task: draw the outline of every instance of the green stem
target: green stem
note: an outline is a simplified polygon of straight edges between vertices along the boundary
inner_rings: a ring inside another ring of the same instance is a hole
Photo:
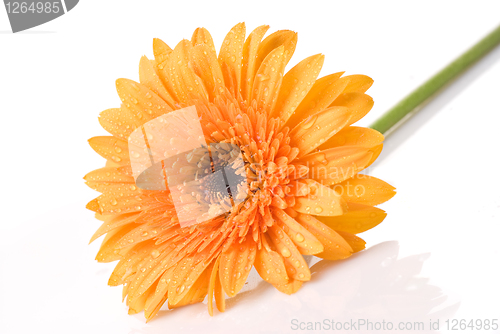
[[[497,28],[471,48],[448,65],[412,92],[373,123],[370,127],[386,135],[393,131],[408,116],[431,97],[440,89],[467,69],[471,65],[485,55],[492,49],[500,43],[500,26]]]

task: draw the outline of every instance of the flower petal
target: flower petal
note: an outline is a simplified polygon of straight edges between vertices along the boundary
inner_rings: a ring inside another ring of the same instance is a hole
[[[278,98],[276,107],[272,115],[274,117],[280,117],[285,124],[286,122],[312,87],[323,65],[324,59],[324,55],[318,54],[304,59],[285,74]]]
[[[207,46],[211,51],[211,52],[216,53],[216,50],[214,45],[212,36],[211,35],[207,29],[203,28],[197,28],[193,33],[191,40],[193,46],[200,45],[198,44],[203,44]]]
[[[254,79],[253,90],[251,100],[256,100],[258,111],[267,111],[268,113],[272,112],[277,100],[278,94],[283,78],[283,74],[286,64],[286,59],[284,55],[284,47],[280,46],[268,54],[260,66]]]
[[[333,189],[341,194],[344,199],[348,202],[362,204],[370,206],[378,205],[387,201],[393,197],[396,193],[394,187],[379,179],[371,176],[361,174],[357,174],[356,176],[341,183],[335,185]]]
[[[291,128],[292,128],[309,116],[313,115],[324,109],[329,107],[334,100],[343,92],[349,81],[350,80],[345,78],[340,78],[343,72],[339,72],[321,78],[316,81],[308,93],[296,109],[294,113],[288,120],[286,125]]]
[[[219,63],[222,69],[227,88],[234,94],[238,94],[241,84],[241,68],[243,48],[244,42],[245,42],[246,28],[244,23],[239,23],[235,26],[234,26],[226,36],[222,44],[219,54]],[[228,86],[231,81],[234,85],[234,87]],[[222,65],[226,63],[226,67]],[[227,79],[231,78],[231,80]]]
[[[337,232],[351,247],[355,253],[365,249],[365,246],[366,242],[362,239],[353,234],[347,232],[341,231],[337,231]]]
[[[371,206],[352,203],[347,203],[348,207],[348,211],[342,215],[333,217],[318,217],[319,220],[331,228],[337,231],[342,231],[354,234],[365,232],[381,223],[387,215],[384,210]]]
[[[272,211],[274,218],[279,222],[281,222],[280,226],[290,238],[296,246],[300,253],[306,255],[312,255],[323,251],[323,245],[306,229],[281,209],[273,208]]]
[[[169,304],[174,306],[182,300],[182,299],[188,292],[196,280],[203,272],[210,263],[206,263],[207,255],[206,253],[195,253],[194,255],[186,257],[180,261],[175,270],[173,276],[175,278],[170,281],[168,289],[168,296]]]
[[[303,281],[292,279],[290,279],[288,283],[282,284],[273,284],[274,287],[281,292],[290,295],[298,291],[301,287],[303,283]]]
[[[147,321],[151,320],[158,312],[166,301],[168,297],[168,290],[169,284],[173,276],[176,266],[174,266],[165,271],[165,272],[161,277],[158,282],[155,292],[149,296],[146,302],[145,309],[144,313]]]
[[[314,255],[318,257],[330,260],[337,260],[346,258],[350,256],[353,250],[349,244],[340,234],[324,224],[313,216],[305,214],[299,214],[295,219],[318,239],[323,244],[324,248],[324,252]]]
[[[348,109],[344,107],[331,107],[305,119],[290,131],[290,144],[298,148],[299,150],[299,158],[310,152],[341,130],[348,122],[350,117],[350,113]]]
[[[252,238],[249,235],[241,244],[237,238],[232,245],[225,251],[221,254],[220,261],[219,274],[221,283],[224,290],[229,297],[235,296],[243,287],[249,274],[254,262],[256,254],[256,245]]]
[[[350,75],[345,77],[349,79],[349,83],[344,90],[345,93],[351,92],[355,92],[364,93],[371,87],[373,83],[373,79],[365,75]]]
[[[384,136],[376,130],[368,128],[352,126],[344,128],[328,140],[323,144],[318,147],[319,150],[324,150],[335,147],[344,146],[359,146],[369,148],[373,147],[382,143],[384,139]]]
[[[112,108],[102,111],[99,116],[99,122],[104,129],[114,136],[122,139],[127,140],[128,136],[137,128],[144,124],[131,113],[127,108]]]
[[[89,243],[91,243],[101,236],[109,232],[114,229],[127,224],[135,222],[139,215],[136,211],[132,213],[128,213],[119,215],[107,216],[110,217],[106,220],[104,222],[94,234],[91,239]]]
[[[115,249],[115,245],[118,243],[121,238],[136,227],[137,224],[131,223],[115,229],[107,234],[102,243],[99,251],[96,257],[97,262],[112,262],[121,259],[122,255]],[[122,253],[125,254],[126,250]]]
[[[308,265],[288,235],[277,225],[274,225],[268,228],[268,234],[277,251],[283,256],[287,275],[291,278],[303,281],[307,281],[310,280],[310,273]]]
[[[208,292],[208,288],[210,280],[210,276],[212,272],[213,263],[206,268],[203,272],[196,280],[192,286],[189,290],[179,302],[171,308],[175,308],[183,306],[200,302],[204,302],[203,301]],[[169,304],[169,308],[171,307]]]
[[[285,284],[288,282],[288,278],[285,267],[283,258],[281,255],[274,251],[265,247],[260,248],[262,249],[257,250],[256,258],[254,263],[254,267],[262,278],[266,281],[272,284]]]
[[[243,61],[241,75],[241,94],[244,100],[249,101],[251,95],[255,73],[259,69],[256,66],[256,59],[258,48],[262,39],[266,32],[270,27],[266,25],[262,25],[253,30],[250,34],[245,43],[243,47]]]
[[[219,280],[218,274],[219,268],[220,257],[217,258],[217,259],[213,261],[212,268],[210,274],[208,292],[208,311],[211,317],[212,315],[213,317],[213,303],[214,293],[216,282],[216,280]]]
[[[223,73],[217,59],[215,51],[205,44],[198,44],[200,45],[195,45],[191,51],[192,55],[191,59],[192,59],[191,63],[196,74],[200,77],[204,84],[210,97],[212,100],[218,95],[224,92],[225,90]]]
[[[370,111],[374,104],[373,99],[368,95],[362,93],[356,92],[342,93],[330,106],[344,106],[350,109],[351,114],[351,118],[349,121],[349,125],[356,122],[362,118]]]
[[[146,56],[142,56],[140,62],[139,69],[139,73],[140,83],[144,85],[150,89],[160,97],[168,104],[170,111],[175,107],[175,102],[173,98],[167,90],[161,81],[161,80],[157,74],[152,62]]]
[[[283,45],[284,51],[283,55],[285,59],[284,61],[286,65],[292,56],[295,50],[297,41],[297,33],[289,30],[281,30],[273,33],[264,39],[260,44],[257,52],[256,63],[256,68],[258,69],[271,52]]]
[[[116,82],[116,89],[119,96],[123,103],[122,107],[127,109],[143,124],[166,113],[172,109],[168,104],[153,91],[144,85],[128,79],[118,79]]]
[[[300,159],[301,163],[306,164],[309,168],[309,172],[308,177],[317,181],[327,186],[341,182],[354,176],[354,175],[368,166],[373,162],[373,157],[375,148],[368,148],[352,146],[341,146],[310,154]]]
[[[130,160],[128,150],[128,144],[126,141],[110,136],[97,136],[88,140],[91,147],[100,155],[106,159],[114,162],[120,165],[130,165]]]
[[[294,208],[297,212],[322,216],[332,216],[341,215],[346,210],[346,206],[345,202],[339,194],[332,189],[310,179],[305,179],[300,181],[309,187],[309,195],[301,197],[296,197],[296,204]]]

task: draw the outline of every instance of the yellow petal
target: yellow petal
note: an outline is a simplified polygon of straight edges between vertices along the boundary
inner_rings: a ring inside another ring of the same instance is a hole
[[[351,92],[355,92],[364,93],[371,87],[373,83],[373,79],[365,75],[350,75],[345,77],[349,79],[349,83],[347,86],[344,90],[345,93]]]
[[[106,159],[114,162],[120,165],[129,165],[130,161],[128,149],[128,144],[126,141],[110,136],[97,136],[89,139],[89,143],[92,148],[100,155]]]
[[[284,47],[280,46],[271,52],[264,60],[258,70],[254,80],[253,89],[251,100],[256,100],[258,111],[265,111],[271,113],[276,103],[279,91],[283,77],[283,73],[286,65],[284,54]]]
[[[93,171],[84,176],[84,180],[89,182],[102,183],[135,183],[134,179],[131,175],[126,172],[128,168],[126,167],[122,167],[118,168],[114,167],[105,167]]]
[[[165,101],[168,105],[167,111],[171,111],[175,106],[175,102],[173,98],[164,86],[156,72],[152,62],[145,56],[142,56],[140,62],[139,69],[139,73],[140,83],[144,85],[150,89]]]
[[[383,135],[377,131],[373,129],[362,127],[349,126],[344,128],[328,140],[323,144],[318,147],[319,150],[324,150],[335,147],[344,146],[357,146],[369,148],[376,146],[382,143],[384,139]]]
[[[277,251],[283,256],[287,275],[291,278],[298,280],[305,281],[310,280],[310,273],[308,265],[288,235],[277,225],[273,225],[268,229],[268,234]]]
[[[368,166],[372,163],[375,148],[368,148],[353,146],[341,146],[310,154],[300,159],[301,163],[306,164],[309,168],[309,172],[308,177],[328,186],[334,184],[341,182],[354,176],[354,175]]]
[[[341,94],[350,80],[345,78],[340,78],[343,72],[338,72],[318,79],[293,113],[288,120],[286,125],[291,128],[295,126],[303,120],[310,116],[315,114],[324,109],[329,107],[334,100]]]
[[[318,54],[304,59],[285,74],[278,98],[277,104],[272,116],[275,117],[279,116],[285,124],[289,118],[312,87],[323,65],[324,59],[324,55]]]
[[[256,63],[256,59],[258,48],[262,39],[266,32],[270,27],[266,25],[262,25],[253,30],[245,42],[243,49],[243,58],[241,80],[241,93],[244,100],[249,101],[252,90],[254,77],[257,70]]]
[[[323,244],[324,250],[323,252],[315,255],[321,258],[332,260],[337,260],[346,258],[350,256],[353,250],[349,244],[340,234],[324,224],[313,216],[305,214],[299,214],[295,219],[318,239]]]
[[[241,244],[237,238],[233,243],[226,251],[222,253],[220,258],[219,273],[220,278],[223,289],[229,297],[235,296],[243,287],[249,274],[254,262],[256,254],[256,245],[252,238],[248,237]]]
[[[165,62],[173,51],[167,44],[160,39],[154,37],[153,42],[153,51],[157,65],[164,64]]]
[[[375,227],[383,221],[387,215],[384,210],[371,206],[352,203],[347,203],[348,209],[349,210],[342,215],[333,217],[318,217],[319,220],[331,228],[337,231],[342,231],[354,234],[361,233]]]
[[[294,219],[288,215],[281,209],[273,208],[272,211],[274,217],[278,222],[280,226],[294,243],[301,254],[308,255],[312,255],[323,251],[323,246],[308,230],[303,227]]]
[[[353,250],[353,252],[358,252],[366,248],[365,247],[366,242],[362,239],[353,234],[347,232],[341,231],[337,231],[338,234],[350,245]]]
[[[291,130],[290,135],[290,144],[299,149],[299,158],[310,152],[341,130],[348,122],[350,117],[350,113],[348,109],[344,107],[331,107],[305,119]]]
[[[362,93],[356,92],[342,93],[330,106],[344,106],[350,109],[351,115],[351,119],[349,120],[349,124],[353,124],[362,118],[370,111],[374,104],[373,99],[368,95]]]
[[[310,179],[306,179],[300,181],[308,186],[309,190],[309,195],[301,197],[296,197],[296,204],[294,207],[295,210],[301,213],[323,216],[332,216],[341,215],[346,210],[346,206],[345,202],[340,195],[330,188]]]
[[[222,44],[219,54],[219,63],[222,69],[227,88],[235,94],[239,93],[241,77],[241,74],[243,47],[245,40],[246,28],[244,23],[239,23],[235,26],[234,26],[226,36]],[[229,81],[233,83],[235,87],[228,86]],[[226,67],[222,65],[226,63]]]
[[[370,176],[361,174],[357,174],[356,176],[332,187],[336,191],[341,194],[344,199],[348,202],[362,204],[372,206],[380,204],[387,201],[395,195],[395,188],[387,183],[377,178]]]
[[[262,278],[266,281],[272,284],[285,284],[288,282],[288,278],[285,267],[283,258],[281,255],[274,251],[265,247],[260,248],[262,249],[257,250],[256,258],[254,263],[254,267]]]

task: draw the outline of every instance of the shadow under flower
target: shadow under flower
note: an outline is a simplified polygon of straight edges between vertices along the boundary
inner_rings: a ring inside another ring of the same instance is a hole
[[[420,254],[398,259],[399,247],[398,242],[392,241],[376,245],[343,261],[333,261],[321,260],[313,264],[311,268],[312,278],[295,295],[288,296],[277,291],[269,284],[261,280],[256,272],[252,271],[244,288],[237,296],[226,300],[226,313],[216,313],[214,317],[209,316],[206,309],[206,302],[181,308],[175,310],[162,310],[153,321],[129,333],[164,333],[166,327],[174,333],[182,332],[227,333],[284,333],[311,332],[307,328],[308,324],[316,324],[315,332],[327,331],[326,324],[363,320],[367,322],[391,322],[395,329],[399,323],[421,324],[420,333],[435,333],[438,328],[430,328],[429,322],[452,317],[459,307],[460,302],[450,302],[442,289],[429,283],[429,279],[419,277],[423,264],[428,258],[430,254]],[[341,333],[374,333],[374,328],[359,327],[352,330],[342,329]],[[307,261],[314,262],[315,258],[309,257]]]

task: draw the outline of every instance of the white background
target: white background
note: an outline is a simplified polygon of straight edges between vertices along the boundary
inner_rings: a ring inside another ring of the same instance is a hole
[[[469,70],[388,139],[380,159],[370,172],[397,187],[398,195],[381,207],[389,213],[383,224],[361,235],[367,242],[367,250],[341,263],[315,265],[313,279],[292,297],[281,294],[252,276],[244,294],[229,301],[227,311],[210,319],[203,304],[160,312],[160,316],[146,325],[142,314],[128,317],[125,305],[120,303],[121,289],[105,285],[114,265],[94,262],[99,244],[86,245],[99,223],[83,206],[97,194],[85,186],[82,178],[86,173],[103,165],[103,160],[88,147],[87,138],[106,134],[97,121],[99,111],[120,105],[113,85],[116,78],[123,77],[138,80],[138,65],[141,55],[152,57],[152,37],[160,37],[172,47],[183,38],[190,38],[195,27],[204,26],[211,32],[218,47],[231,26],[245,20],[248,32],[260,24],[270,24],[271,30],[290,29],[299,32],[298,46],[289,68],[307,56],[318,53],[327,55],[322,75],[345,70],[346,74],[365,73],[376,81],[368,93],[375,98],[375,107],[359,125],[367,125],[450,61],[500,24],[500,1],[251,1],[83,1],[63,17],[22,33],[11,34],[5,10],[0,8],[1,201],[0,222],[0,333],[222,333],[294,333],[292,319],[305,323],[334,318],[338,320],[365,319],[392,321],[423,321],[429,334],[428,322],[439,319],[444,333],[446,319],[500,319],[499,189],[500,47]]]

